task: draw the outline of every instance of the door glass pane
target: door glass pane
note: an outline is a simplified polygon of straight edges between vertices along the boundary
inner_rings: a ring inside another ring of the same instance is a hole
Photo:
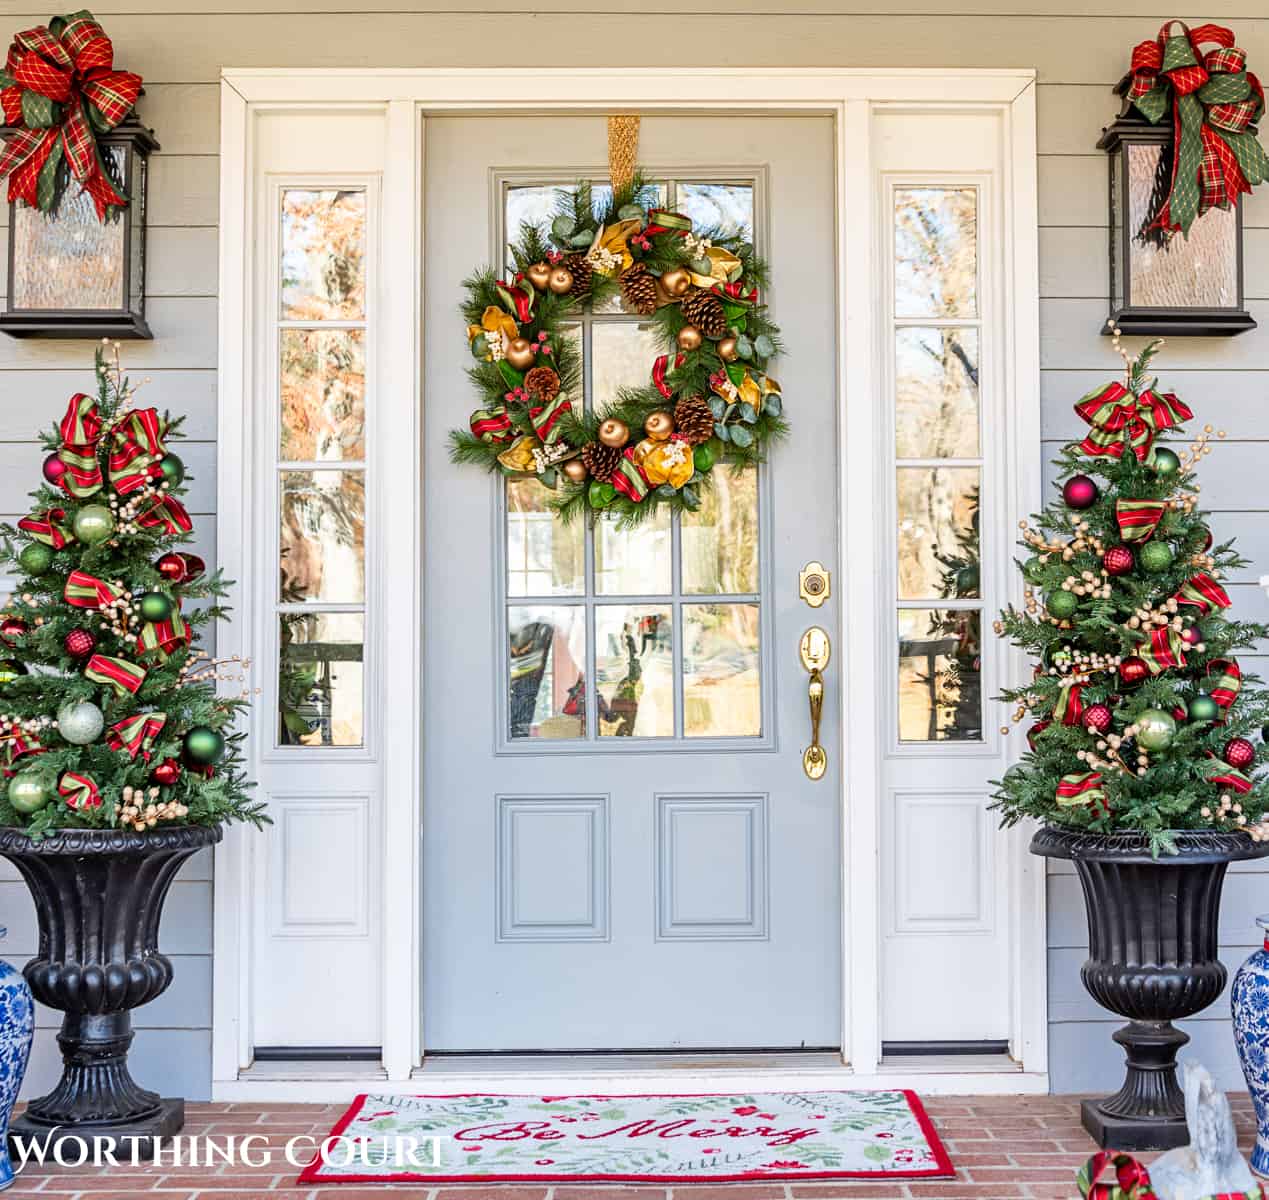
[[[358,746],[363,742],[363,664],[364,616],[360,613],[279,613],[279,745]]]
[[[938,468],[901,467],[897,470],[898,558],[899,598],[905,599],[978,597],[979,593],[979,468]]]
[[[364,600],[364,560],[365,504],[364,477],[361,471],[316,470],[281,472],[280,599],[283,604],[316,601],[358,604]]]
[[[894,194],[895,216],[895,315],[899,317],[975,317],[978,311],[977,288],[976,188],[897,188]]]
[[[592,326],[592,405],[599,410],[617,400],[619,390],[624,387],[639,388],[647,386],[651,381],[651,368],[662,347],[652,323],[604,322]]]
[[[905,742],[969,741],[982,739],[980,613],[975,610],[912,609],[898,612],[898,690],[900,739]]]
[[[684,512],[681,523],[682,589],[685,594],[753,594],[759,590],[758,491],[758,468],[747,468],[738,473],[728,468],[718,467],[711,474],[712,486],[701,490],[701,507],[695,512]]]
[[[281,313],[284,320],[357,320],[365,317],[365,256],[366,200],[365,191],[285,189],[282,201]]]
[[[364,330],[357,329],[287,329],[280,330],[281,382],[280,458],[285,461],[359,460],[364,458],[365,382]]]
[[[601,595],[658,595],[670,593],[672,586],[670,515],[668,508],[660,506],[637,526],[630,529],[620,528],[615,520],[601,518],[595,524],[595,592]]]
[[[595,608],[598,727],[600,736],[671,737],[674,732],[673,667],[671,611],[668,606],[604,605]]]
[[[684,720],[686,736],[755,736],[761,734],[760,635],[758,604],[686,604],[683,609],[684,635]]]
[[[976,329],[910,327],[895,331],[896,375],[896,456],[917,458],[977,457],[979,453],[979,337]]]
[[[694,229],[698,234],[704,231],[715,230],[753,240],[753,188],[752,184],[700,183],[683,182],[678,185],[676,207],[682,213],[692,218]]]
[[[512,739],[537,738],[565,739],[585,736],[585,609],[580,606],[514,606],[508,610],[508,710],[510,735]]]
[[[565,525],[550,509],[547,502],[553,493],[539,484],[536,479],[506,481],[507,525],[506,529],[507,591],[510,597],[580,595],[584,588],[584,521],[578,520]]]

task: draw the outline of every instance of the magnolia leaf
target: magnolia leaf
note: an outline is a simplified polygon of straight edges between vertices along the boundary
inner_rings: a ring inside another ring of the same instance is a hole
[[[645,212],[641,206],[632,203],[622,206],[618,211],[617,216],[620,221],[633,220],[644,220]]]
[[[575,229],[575,223],[572,217],[562,214],[555,217],[552,223],[551,230],[552,234],[557,240],[564,241],[571,237]]]
[[[584,247],[589,248],[593,240],[593,231],[583,230],[574,234],[568,238],[568,244],[572,246],[580,248]]]
[[[695,273],[708,276],[712,269],[712,264],[708,257],[691,261],[691,268]]]

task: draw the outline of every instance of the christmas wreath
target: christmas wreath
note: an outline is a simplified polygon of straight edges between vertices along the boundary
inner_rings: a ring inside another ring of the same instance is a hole
[[[474,364],[467,371],[482,400],[466,428],[451,433],[451,458],[514,478],[533,478],[556,493],[550,504],[566,521],[584,512],[610,512],[626,525],[637,523],[659,503],[694,511],[715,467],[724,461],[739,468],[762,460],[769,445],[787,431],[779,385],[767,373],[767,364],[780,350],[779,332],[758,298],[767,281],[766,267],[745,236],[714,229],[696,230],[687,216],[655,207],[656,191],[637,173],[601,205],[588,182],[560,191],[551,227],[521,225],[505,278],[486,268],[467,279],[463,314]],[[582,404],[580,351],[562,327],[617,295],[625,309],[653,320],[663,350],[649,366],[650,381],[587,408]]]

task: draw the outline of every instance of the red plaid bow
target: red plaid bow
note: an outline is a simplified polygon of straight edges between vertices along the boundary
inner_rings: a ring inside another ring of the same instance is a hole
[[[112,210],[127,206],[127,197],[111,182],[105,170],[97,134],[114,128],[129,114],[141,90],[141,76],[114,69],[112,41],[86,9],[17,34],[9,49],[5,70],[0,73],[0,111],[6,124],[17,127],[0,156],[0,176],[10,175],[9,200],[20,200],[47,213],[59,199],[57,177],[62,158],[94,202],[100,220]]]
[[[1103,1151],[1092,1156],[1079,1172],[1077,1178],[1080,1195],[1088,1200],[1152,1200],[1156,1196],[1146,1167],[1130,1155]],[[1101,1178],[1107,1167],[1113,1167],[1114,1183],[1102,1183]]]

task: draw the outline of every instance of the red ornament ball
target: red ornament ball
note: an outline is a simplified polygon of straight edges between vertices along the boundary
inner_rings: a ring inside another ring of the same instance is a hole
[[[195,555],[182,552],[172,552],[159,557],[154,566],[164,578],[175,584],[185,583],[203,574],[206,568],[203,560]]]
[[[9,616],[0,621],[0,639],[12,647],[18,639],[28,631],[27,623],[20,618]]]
[[[182,768],[179,762],[173,758],[168,758],[157,764],[152,773],[152,778],[155,783],[161,786],[170,786],[175,784],[181,776]]]
[[[1208,528],[1205,532],[1205,539],[1203,548],[1204,552],[1209,551],[1214,543],[1213,532]]]
[[[1096,484],[1090,477],[1081,474],[1072,477],[1066,481],[1062,492],[1065,503],[1072,509],[1081,510],[1089,508],[1097,502],[1099,495],[1099,490]]]
[[[1084,712],[1083,723],[1090,732],[1103,733],[1110,728],[1112,721],[1112,713],[1109,707],[1101,703],[1092,705]]]
[[[1251,742],[1242,738],[1232,738],[1224,747],[1223,755],[1226,762],[1232,767],[1239,769],[1243,769],[1253,765],[1255,758],[1255,748]]]
[[[1103,565],[1110,576],[1120,576],[1125,575],[1132,571],[1135,564],[1135,560],[1131,549],[1127,546],[1119,545],[1110,547],[1103,556]]]
[[[1141,658],[1135,655],[1126,657],[1121,661],[1118,667],[1119,676],[1124,685],[1131,686],[1139,684],[1145,680],[1149,674],[1148,664]]]
[[[92,653],[96,645],[96,640],[93,634],[86,630],[80,629],[73,629],[66,634],[63,642],[64,648],[71,657],[78,658],[86,658]]]
[[[45,479],[54,486],[61,486],[67,470],[66,464],[60,458],[56,452],[47,456],[42,465],[42,471]]]

